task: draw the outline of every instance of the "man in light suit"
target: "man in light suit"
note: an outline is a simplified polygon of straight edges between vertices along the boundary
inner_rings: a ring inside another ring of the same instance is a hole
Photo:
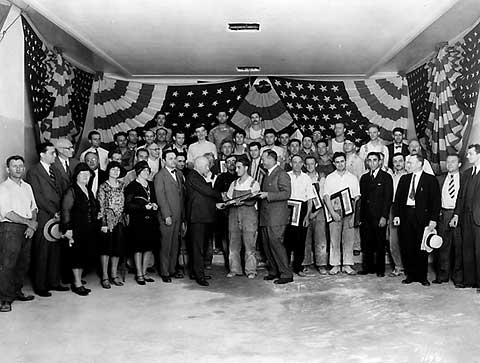
[[[286,227],[289,221],[289,215],[288,200],[291,194],[291,181],[289,176],[277,163],[277,155],[275,151],[271,150],[266,150],[262,155],[262,161],[267,173],[262,182],[260,198],[263,200],[260,203],[260,224],[264,246],[264,250],[269,263],[268,274],[263,280],[275,280],[274,283],[279,284],[283,284],[293,282],[293,274],[289,266],[286,250],[284,244],[284,238]]]
[[[463,283],[461,287],[476,287],[478,293],[480,293],[480,200],[479,196],[480,190],[480,144],[473,144],[468,147],[467,156],[468,161],[474,165],[463,172],[464,183],[462,183],[458,197],[452,221],[452,227],[460,223],[462,234],[463,275]]]
[[[158,217],[161,235],[161,240],[159,258],[160,275],[163,281],[167,283],[171,283],[171,277],[182,278],[183,273],[176,271],[177,259],[179,251],[179,240],[180,229],[185,230],[184,195],[184,178],[182,172],[176,169],[176,158],[177,154],[173,149],[169,149],[163,152],[162,158],[165,166],[156,175],[154,179],[154,187],[159,207]]]
[[[43,233],[44,227],[48,220],[52,218],[60,212],[61,194],[61,189],[59,183],[61,177],[58,172],[52,165],[54,163],[56,155],[54,146],[51,142],[46,142],[41,144],[36,148],[40,158],[40,162],[31,167],[28,171],[26,177],[27,182],[31,185],[38,208],[38,227],[33,239],[32,254],[32,260],[33,264],[32,273],[32,281],[34,290],[36,294],[43,297],[48,297],[52,295],[48,290],[63,291],[70,290],[60,284],[60,244],[56,242],[50,242],[46,240]]]
[[[421,155],[415,154],[407,162],[407,169],[412,172],[401,177],[398,185],[393,206],[394,225],[399,226],[402,256],[406,277],[401,283],[408,284],[415,282],[419,282],[424,286],[431,285],[427,278],[428,270],[428,253],[421,249],[421,245],[425,227],[430,231],[436,228],[439,218],[441,202],[440,192],[438,183],[435,177],[423,171],[423,164],[424,160]]]

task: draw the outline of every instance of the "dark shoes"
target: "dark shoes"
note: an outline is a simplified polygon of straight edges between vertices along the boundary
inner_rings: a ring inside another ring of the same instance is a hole
[[[273,282],[275,283],[273,284],[286,284],[292,282],[293,282],[293,277],[289,278],[279,278]]]
[[[190,279],[193,280],[198,280],[196,276],[194,274],[190,274]],[[209,281],[212,277],[208,275],[206,275],[202,278]]]
[[[50,297],[53,295],[47,290],[38,290],[34,291],[36,295],[40,296],[41,297]]]
[[[433,284],[437,284],[448,283],[448,280],[441,280],[437,278],[438,279],[434,279],[432,282]]]
[[[171,283],[172,281],[170,277],[168,276],[161,276],[162,281],[166,283]]]
[[[25,295],[23,292],[16,295],[15,300],[24,302],[34,300],[34,296],[32,295]]]
[[[155,280],[147,275],[144,275],[143,277],[145,282],[149,282],[150,283],[155,281]]]
[[[101,286],[105,289],[110,289],[111,287],[110,283],[108,278],[106,279],[102,279],[101,282]]]
[[[277,276],[273,275],[265,275],[263,279],[267,281],[273,280],[277,278]]]
[[[412,279],[407,277],[407,278],[401,281],[403,285],[404,284],[410,284],[414,282],[414,280]]]
[[[146,285],[146,283],[144,279],[144,278],[143,274],[142,276],[135,276],[135,281],[136,281],[138,285]]]
[[[170,277],[173,277],[177,279],[184,278],[184,274],[181,272],[177,272]]]
[[[82,296],[86,296],[88,295],[90,291],[87,290],[83,285],[79,287],[77,287],[74,285],[72,285],[71,288],[72,292],[78,295]]]
[[[197,279],[196,281],[199,285],[204,286],[209,286],[208,280],[207,282],[206,279]]]
[[[63,292],[71,290],[68,288],[70,287],[59,285],[58,286],[52,287],[51,287],[47,290],[54,291]]]
[[[0,307],[0,312],[10,312],[12,310],[10,302],[2,301],[1,300]]]
[[[430,282],[427,280],[423,280],[419,282],[421,283],[420,284],[423,286],[430,286]]]

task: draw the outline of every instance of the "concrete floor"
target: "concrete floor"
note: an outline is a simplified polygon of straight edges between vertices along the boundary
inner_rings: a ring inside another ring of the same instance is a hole
[[[212,285],[204,289],[188,279],[176,280],[170,285],[157,281],[144,287],[135,284],[132,275],[128,275],[126,286],[103,290],[93,275],[88,277],[88,287],[93,290],[89,297],[80,297],[70,292],[64,293],[55,292],[52,298],[37,298],[32,302],[15,302],[12,313],[0,314],[0,325],[3,331],[0,347],[0,362],[264,362],[480,362],[480,296],[472,289],[459,290],[450,285],[423,287],[419,284],[402,285],[399,278],[377,278],[373,276],[321,276],[298,278],[291,284],[280,286],[262,280],[264,272],[255,280],[239,277],[228,280],[220,267],[214,265]],[[27,286],[24,292],[32,292]]]

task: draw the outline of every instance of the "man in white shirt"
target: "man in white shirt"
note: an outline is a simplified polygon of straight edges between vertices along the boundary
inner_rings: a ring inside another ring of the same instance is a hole
[[[299,155],[293,155],[291,160],[292,166],[292,170],[288,172],[291,182],[291,200],[301,202],[301,208],[299,212],[299,217],[298,224],[294,226],[294,221],[292,217],[291,224],[287,226],[285,234],[287,256],[289,259],[293,251],[293,255],[292,268],[293,272],[300,276],[306,276],[303,270],[302,264],[304,259],[305,245],[307,230],[310,220],[310,215],[312,207],[312,200],[315,196],[311,179],[306,173],[302,172],[303,165],[303,158]]]
[[[263,142],[263,140],[265,129],[262,124],[262,118],[258,112],[254,112],[250,114],[250,118],[251,122],[250,125],[246,130],[245,141],[247,145],[255,141],[261,143]]]
[[[333,154],[333,160],[336,170],[327,176],[325,182],[325,188],[323,197],[326,206],[333,219],[329,225],[331,243],[330,244],[330,264],[334,267],[328,273],[334,275],[342,271],[348,274],[356,274],[356,271],[352,268],[354,263],[353,258],[353,247],[355,238],[354,233],[354,215],[345,216],[340,198],[331,199],[331,196],[347,188],[349,189],[352,200],[352,205],[354,205],[356,200],[360,198],[360,191],[359,182],[356,176],[346,170],[346,157],[343,152]]]
[[[88,139],[91,146],[83,152],[80,157],[80,161],[83,162],[85,161],[85,157],[88,152],[95,152],[98,156],[99,164],[101,170],[106,170],[108,162],[108,151],[104,149],[100,146],[101,144],[101,136],[99,132],[94,130],[88,133]]]
[[[0,251],[2,252],[0,274],[0,312],[10,312],[13,300],[28,301],[35,299],[33,295],[25,295],[22,291],[24,279],[29,267],[31,244],[31,239],[38,226],[37,219],[37,207],[31,186],[22,179],[25,173],[24,158],[17,155],[8,158],[6,162],[8,177],[0,186]]]
[[[451,223],[453,217],[457,199],[461,186],[461,179],[459,170],[462,164],[458,154],[447,155],[446,162],[447,173],[437,177],[441,193],[441,209],[439,222],[437,228],[437,232],[443,239],[443,243],[441,247],[433,252],[435,272],[436,277],[431,283],[440,284],[449,281],[451,277],[455,285],[463,284],[463,265],[461,237],[460,228],[452,228]]]
[[[187,165],[191,168],[193,168],[193,163],[196,158],[203,155],[207,153],[213,153],[215,160],[217,157],[217,149],[214,143],[210,142],[206,140],[207,135],[206,126],[202,123],[197,125],[195,129],[195,133],[197,137],[198,141],[193,143],[188,147],[187,158]]]
[[[248,200],[248,201],[236,203],[229,207],[229,220],[228,224],[229,236],[229,272],[226,277],[232,277],[236,275],[243,275],[240,255],[242,246],[243,245],[245,252],[244,258],[245,264],[245,273],[250,280],[256,277],[256,235],[258,228],[258,214],[255,200]],[[227,192],[227,199],[237,198],[250,193],[256,193],[260,191],[260,186],[258,182],[248,175],[247,171],[250,165],[249,159],[245,156],[239,156],[235,163],[238,179],[232,182]]]
[[[343,151],[346,156],[346,167],[347,171],[348,171],[356,176],[359,181],[361,177],[366,171],[364,161],[357,155],[356,150],[356,146],[354,140],[351,138],[345,138],[343,146]]]
[[[345,138],[345,126],[343,121],[337,121],[334,126],[334,130],[335,136],[334,138],[329,140],[328,144],[328,148],[330,156],[337,152],[343,152],[343,145]]]
[[[407,172],[411,172],[408,168],[408,166],[410,162],[413,155],[422,155],[422,152],[420,144],[417,140],[412,139],[409,143],[408,149],[410,154],[406,156],[405,160],[406,168]],[[431,175],[435,175],[435,174],[432,167],[430,163],[427,159],[424,158],[423,168],[422,170],[426,173]]]
[[[277,134],[275,130],[273,129],[266,129],[264,133],[264,140],[265,144],[260,150],[260,155],[262,155],[264,151],[271,149],[271,150],[275,151],[277,155],[278,161],[281,167],[283,167],[286,159],[287,157],[286,148],[283,148],[279,146],[275,145],[275,143],[277,140]],[[287,135],[288,138],[288,132],[286,135]],[[288,144],[288,139],[287,142]]]
[[[152,182],[155,176],[161,168],[162,167],[161,154],[161,148],[155,143],[154,143],[148,146],[148,148],[149,156],[147,160],[147,162],[151,170],[150,177],[147,179]]]
[[[368,133],[370,138],[370,141],[364,145],[362,145],[359,151],[359,156],[366,164],[366,160],[369,153],[372,152],[382,153],[385,159],[388,163],[389,157],[389,152],[382,139],[379,138],[379,129],[378,125],[374,124],[370,124],[368,129]]]

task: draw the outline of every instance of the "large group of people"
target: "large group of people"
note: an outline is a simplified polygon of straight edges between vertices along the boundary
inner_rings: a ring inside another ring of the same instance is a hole
[[[391,277],[404,275],[403,284],[418,282],[428,287],[428,255],[433,254],[435,283],[453,282],[457,288],[472,287],[480,291],[480,199],[476,194],[480,189],[480,144],[469,145],[466,157],[473,166],[460,173],[461,161],[459,154],[447,155],[447,172],[436,177],[417,140],[405,141],[404,129],[393,129],[393,142],[387,145],[379,136],[379,127],[373,124],[368,127],[369,141],[362,146],[346,135],[344,122],[334,124],[334,137],[327,139],[320,129],[304,134],[301,140],[294,138],[285,130],[264,129],[260,113],[251,113],[251,125],[243,131],[228,125],[227,112],[217,113],[218,125],[209,130],[201,123],[194,125],[196,141],[186,146],[187,135],[183,129],[173,130],[165,126],[166,115],[159,112],[143,127],[115,134],[113,147],[103,149],[101,134],[94,130],[88,134],[89,147],[75,160],[73,143],[66,139],[42,143],[37,147],[39,162],[26,171],[24,157],[12,155],[6,161],[8,177],[0,186],[0,312],[11,311],[12,301],[33,301],[34,295],[25,295],[22,289],[25,276],[30,271],[33,290],[37,296],[50,297],[52,291],[70,291],[83,296],[91,294],[83,277],[90,272],[97,272],[102,288],[125,285],[125,270],[130,269],[138,286],[154,282],[152,275],[155,270],[163,282],[168,283],[187,274],[201,286],[208,286],[210,277],[207,273],[215,253],[223,253],[227,277],[244,276],[255,280],[258,266],[264,265],[268,272],[263,278],[280,285],[292,282],[295,276],[350,274],[374,274],[385,277],[387,251],[392,265]],[[362,266],[357,272],[354,259],[361,250]]]

